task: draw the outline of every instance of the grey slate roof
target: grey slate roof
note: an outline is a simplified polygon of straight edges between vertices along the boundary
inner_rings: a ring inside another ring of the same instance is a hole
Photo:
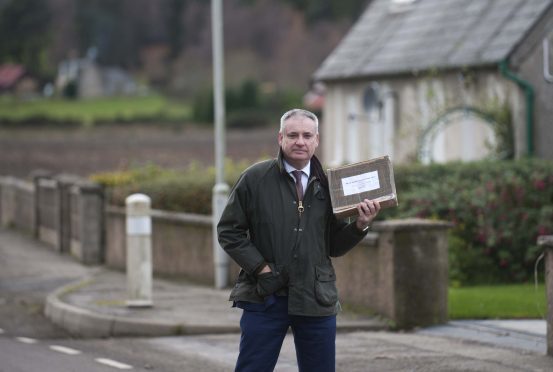
[[[508,56],[547,9],[553,5],[553,0],[415,0],[412,4],[399,6],[391,0],[373,0],[359,19],[339,45],[327,58],[314,74],[315,80],[331,80],[394,74],[438,68],[450,68],[466,66],[480,66],[498,63]]]

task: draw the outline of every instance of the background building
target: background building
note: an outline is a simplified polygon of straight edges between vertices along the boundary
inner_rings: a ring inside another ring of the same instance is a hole
[[[375,0],[370,3],[364,13],[339,45],[326,59],[314,75],[314,79],[327,85],[323,113],[323,157],[326,164],[335,165],[388,154],[397,162],[420,161],[424,162],[467,161],[490,157],[519,157],[530,155],[553,159],[553,56],[553,0]]]

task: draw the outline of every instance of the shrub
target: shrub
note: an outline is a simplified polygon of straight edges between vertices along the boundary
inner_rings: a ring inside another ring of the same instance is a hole
[[[449,238],[449,250],[450,278],[453,285],[520,282],[528,281],[532,277],[534,262],[540,253],[536,244],[537,235],[553,234],[553,161],[524,159],[517,161],[494,161],[425,166],[421,165],[397,166],[395,170],[396,185],[399,202],[398,208],[387,210],[381,214],[381,218],[400,218],[415,217],[446,220],[452,223]],[[109,201],[122,206],[127,196],[136,192],[146,193],[151,197],[154,208],[184,212],[210,214],[212,189],[214,184],[214,167],[205,168],[196,164],[181,172],[165,170],[152,165],[119,173],[103,173],[93,178],[107,187]],[[227,183],[232,186],[248,163],[226,163]]]
[[[239,87],[227,87],[225,90],[225,107],[228,126],[238,128],[247,128],[265,125],[272,120],[277,121],[281,114],[291,108],[301,106],[302,98],[302,94],[291,91],[286,91],[272,90],[265,92],[261,91],[257,82],[250,80],[245,80]],[[211,88],[196,94],[193,105],[193,118],[197,123],[212,124],[214,119],[213,89]]]
[[[195,122],[202,123],[213,123],[214,117],[214,112],[213,91],[209,90],[197,93],[194,98],[192,112],[192,117]]]
[[[279,120],[266,111],[258,109],[245,109],[237,111],[230,113],[227,117],[227,128],[241,128],[245,129],[250,128],[259,127],[268,125],[271,121],[275,121]]]
[[[212,191],[215,181],[215,167],[203,167],[193,162],[185,171],[180,171],[163,169],[155,165],[149,165],[122,172],[109,172],[92,175],[92,179],[106,187],[108,203],[124,207],[126,197],[134,193],[143,193],[149,196],[152,202],[152,208],[172,211],[205,214],[212,214],[211,203]],[[241,162],[234,163],[227,160],[226,167],[226,181],[229,185],[233,185],[248,164]]]
[[[553,234],[553,162],[527,159],[518,161],[482,162],[463,164],[433,165],[428,167],[416,166],[411,169],[400,167],[396,169],[397,188],[400,204],[396,211],[385,213],[385,217],[417,217],[446,220],[453,224],[450,240],[450,276],[453,281],[464,284],[495,282],[522,282],[531,278],[534,263],[539,253],[536,243],[537,235]]]

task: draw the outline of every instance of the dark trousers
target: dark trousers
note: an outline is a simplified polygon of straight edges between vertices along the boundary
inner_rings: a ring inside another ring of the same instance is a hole
[[[236,372],[251,372],[273,371],[277,361],[283,341],[290,326],[293,332],[297,359],[300,372],[335,372],[335,354],[336,316],[313,317],[288,315],[287,297],[277,297],[276,302],[263,311],[256,311],[244,310],[240,323],[241,333],[240,351],[236,366]]]

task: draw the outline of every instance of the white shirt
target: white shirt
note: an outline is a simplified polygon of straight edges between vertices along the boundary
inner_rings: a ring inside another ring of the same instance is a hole
[[[301,180],[304,193],[305,193],[308,182],[308,181],[310,174],[310,162],[308,162],[308,164],[302,169],[297,169],[301,171],[302,171],[302,175]],[[292,172],[296,170],[298,170],[292,166],[285,160],[284,159],[284,163],[285,169],[295,182],[295,177]]]

